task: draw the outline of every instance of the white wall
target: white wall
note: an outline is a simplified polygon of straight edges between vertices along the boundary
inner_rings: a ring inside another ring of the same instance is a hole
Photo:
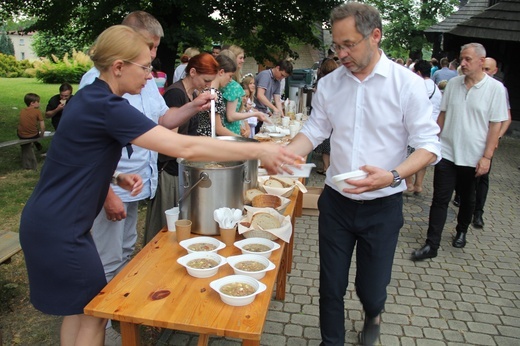
[[[32,48],[32,34],[20,35],[22,34],[8,34],[13,43],[15,55],[16,60],[31,60],[38,59],[34,52]]]

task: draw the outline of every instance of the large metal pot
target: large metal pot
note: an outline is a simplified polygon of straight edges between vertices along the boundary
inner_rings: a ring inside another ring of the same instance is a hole
[[[223,207],[243,209],[243,191],[245,172],[245,166],[244,161],[218,162],[193,162],[180,158],[177,161],[179,165],[179,195],[181,196],[179,201],[180,217],[184,219],[188,219],[192,221],[192,227],[191,232],[206,235],[219,235],[219,230],[218,225],[214,219],[214,210]]]
[[[244,192],[250,189],[258,187],[258,160],[254,160],[247,160],[245,164],[246,172],[245,170],[244,188]],[[248,138],[239,136],[218,136],[217,139],[221,140],[241,142],[254,142],[258,143],[258,141],[252,138]]]

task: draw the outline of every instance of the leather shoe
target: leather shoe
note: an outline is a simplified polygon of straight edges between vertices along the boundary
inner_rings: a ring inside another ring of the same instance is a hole
[[[483,218],[482,217],[482,213],[475,213],[473,218],[473,222],[472,222],[474,227],[477,228],[483,228],[484,224]]]
[[[373,318],[367,318],[365,315],[365,320],[363,329],[359,336],[359,343],[362,345],[375,345],[379,338],[380,332],[380,315]]]
[[[459,195],[455,195],[455,196],[452,203],[453,203],[454,206],[459,207],[460,205],[460,197]]]
[[[457,231],[456,235],[453,240],[452,245],[453,247],[458,248],[464,248],[466,244],[466,233]]]
[[[411,256],[411,260],[416,261],[420,261],[425,259],[437,257],[437,249],[432,248],[429,244],[425,244],[422,248],[419,249],[414,251]]]

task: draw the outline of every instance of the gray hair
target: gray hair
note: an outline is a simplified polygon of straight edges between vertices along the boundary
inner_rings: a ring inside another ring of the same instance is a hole
[[[470,43],[463,45],[461,48],[461,52],[467,49],[472,48],[473,48],[475,53],[479,58],[482,57],[486,57],[486,51],[483,45],[479,43]]]
[[[160,38],[164,37],[164,33],[163,29],[161,25],[155,17],[148,13],[143,11],[135,11],[128,14],[123,20],[122,25],[129,26],[140,32],[146,32],[153,36]]]
[[[372,6],[356,2],[350,2],[334,8],[331,13],[331,26],[334,22],[350,17],[354,17],[357,31],[361,33],[365,37],[371,34],[374,29],[378,28],[382,32],[382,21],[378,10]]]

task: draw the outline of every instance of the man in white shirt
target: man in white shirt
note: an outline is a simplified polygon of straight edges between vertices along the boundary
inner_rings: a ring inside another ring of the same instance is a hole
[[[331,164],[326,173],[325,189],[319,199],[320,307],[320,322],[322,345],[345,345],[344,297],[347,287],[352,254],[356,246],[357,269],[355,284],[357,294],[365,310],[365,324],[359,336],[361,345],[373,345],[379,337],[381,315],[386,299],[386,288],[390,281],[392,265],[400,229],[403,225],[402,204],[403,178],[440,159],[439,127],[431,118],[432,107],[428,99],[424,83],[421,78],[388,59],[379,48],[382,36],[382,23],[378,11],[372,6],[353,2],[335,8],[331,15],[333,47],[343,65],[320,80],[320,85],[312,101],[313,113],[300,132],[289,145],[288,149],[304,156],[329,136],[331,145]],[[363,180],[346,180],[356,188],[340,190],[332,181],[332,176],[360,169],[369,175]],[[406,150],[408,143],[417,149],[407,159]]]
[[[502,122],[508,119],[504,86],[483,72],[483,66],[486,54],[485,48],[480,43],[470,43],[462,46],[460,55],[462,75],[451,79],[444,91],[438,123],[441,129],[442,160],[436,165],[434,173],[434,191],[430,211],[427,238],[425,245],[412,253],[412,260],[417,261],[436,257],[447,216],[447,208],[456,184],[460,198],[460,205],[457,217],[456,234],[451,245],[462,249],[466,244],[466,234],[471,221],[475,205],[475,185],[477,177],[487,173],[496,147]]]

